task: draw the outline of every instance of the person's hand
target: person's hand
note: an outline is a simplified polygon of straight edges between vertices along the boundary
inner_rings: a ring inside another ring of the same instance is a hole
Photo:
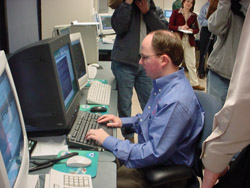
[[[99,117],[97,121],[99,123],[103,123],[108,122],[110,123],[107,123],[108,128],[109,127],[113,127],[120,128],[122,127],[122,122],[120,118],[114,115],[104,115],[100,117]],[[110,121],[112,122],[109,122]]]
[[[189,30],[189,29],[188,25],[184,25],[180,27],[182,28],[180,29],[185,30]]]
[[[208,19],[212,13],[214,13],[217,9],[218,4],[219,0],[210,0],[210,4],[207,12],[206,19]]]
[[[87,133],[85,137],[85,139],[89,140],[90,139],[97,141],[100,145],[102,145],[104,141],[109,135],[109,134],[102,129],[90,129]]]
[[[128,4],[132,4],[133,2],[133,0],[126,0],[124,1]]]
[[[226,175],[224,174],[228,171],[228,167],[221,173],[215,173],[207,169],[204,170],[204,175],[203,179],[202,186],[201,188],[213,188],[213,187],[216,183],[219,178],[224,175]]]
[[[147,13],[149,10],[149,6],[147,0],[136,0],[135,3],[140,10],[143,15]]]

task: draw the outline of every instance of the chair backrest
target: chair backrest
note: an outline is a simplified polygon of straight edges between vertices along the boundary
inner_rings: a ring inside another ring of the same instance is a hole
[[[205,113],[204,126],[199,139],[195,156],[194,165],[194,170],[197,176],[202,177],[202,162],[200,158],[200,156],[202,148],[202,144],[205,139],[210,135],[212,131],[214,115],[222,108],[221,103],[213,96],[207,93],[206,93],[199,91],[195,91],[195,93],[200,103],[203,108]]]

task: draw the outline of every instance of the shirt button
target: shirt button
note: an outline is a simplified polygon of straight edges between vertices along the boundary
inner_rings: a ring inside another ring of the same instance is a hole
[[[148,109],[151,109],[150,105],[149,107],[148,105]]]
[[[161,89],[159,89],[159,92],[161,92]]]
[[[154,93],[154,95],[157,95],[157,93]]]
[[[142,119],[139,120],[142,122]]]

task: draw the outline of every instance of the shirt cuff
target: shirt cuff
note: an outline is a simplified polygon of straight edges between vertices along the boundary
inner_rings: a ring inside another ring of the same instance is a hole
[[[108,136],[104,141],[102,145],[102,146],[112,152],[113,152],[118,141],[119,140],[111,136]]]
[[[130,117],[125,117],[127,118],[121,118],[122,123],[122,127],[128,127],[132,127],[133,121],[134,120]],[[131,126],[129,126],[129,125],[130,125]]]

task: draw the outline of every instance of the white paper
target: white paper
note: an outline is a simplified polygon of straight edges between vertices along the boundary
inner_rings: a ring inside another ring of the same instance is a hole
[[[180,29],[179,31],[184,32],[182,33],[192,34],[193,32],[189,30],[184,30]]]
[[[32,138],[32,139],[37,141],[36,147],[35,148],[32,153],[32,156],[41,156],[52,155],[56,155],[62,150],[68,150],[68,146],[66,142],[66,135],[61,135],[63,136],[44,137],[40,137]]]

